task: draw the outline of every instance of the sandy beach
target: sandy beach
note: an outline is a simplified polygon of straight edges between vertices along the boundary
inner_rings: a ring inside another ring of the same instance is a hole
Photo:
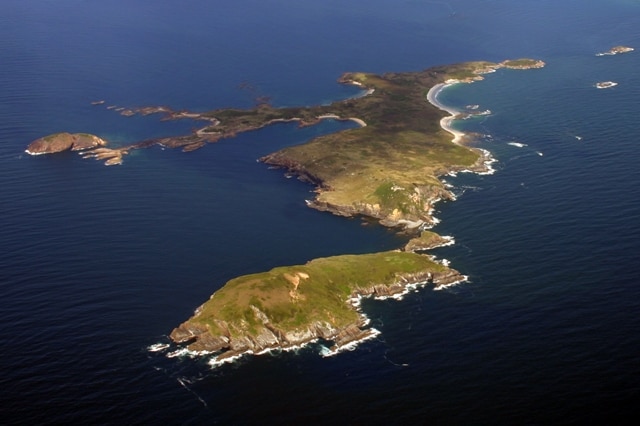
[[[343,118],[335,114],[325,114],[317,117],[319,120],[326,119],[334,119],[343,121],[348,120],[354,121],[362,127],[366,127],[367,126],[366,122],[361,119],[355,117]]]
[[[437,100],[439,93],[446,88],[460,82],[456,80],[448,80],[447,82],[434,85],[427,93],[427,98],[430,103],[439,109],[447,112],[451,115],[441,118],[440,123],[441,127],[446,131],[450,133],[454,136],[451,142],[461,145],[463,140],[467,135],[463,132],[456,130],[452,128],[452,123],[455,118],[460,112],[460,111],[445,106]],[[481,156],[475,166],[468,170],[480,174],[493,174],[495,171],[491,165],[496,161],[487,150],[474,148]]]
[[[454,136],[453,141],[454,143],[459,144],[465,135],[465,134],[452,128],[452,122],[459,111],[451,108],[447,108],[436,99],[441,91],[455,83],[439,83],[432,87],[427,94],[427,100],[433,105],[439,109],[448,112],[451,116],[444,117],[440,120],[440,124],[443,129]]]

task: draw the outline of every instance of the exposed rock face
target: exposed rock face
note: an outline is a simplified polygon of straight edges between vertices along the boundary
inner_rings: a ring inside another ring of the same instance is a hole
[[[74,142],[73,141],[72,151],[80,151],[104,146],[108,145],[106,141],[94,135],[88,134],[80,133],[78,134],[73,134]]]
[[[57,153],[70,150],[79,151],[104,146],[108,143],[97,136],[83,133],[71,134],[67,132],[54,134],[40,138],[30,143],[26,150],[26,152],[32,155],[36,155]]]
[[[249,352],[256,353],[273,348],[285,348],[302,345],[321,337],[329,340],[334,338],[344,341],[351,335],[361,335],[364,331],[355,326],[357,332],[351,327],[347,327],[348,330],[339,330],[326,323],[313,323],[306,327],[293,330],[280,330],[274,327],[265,316],[262,326],[258,329],[251,333],[245,330],[245,324],[232,324],[222,321],[218,322],[218,326],[227,331],[227,335],[213,335],[208,326],[191,321],[186,321],[171,332],[170,337],[177,344],[187,344],[188,349],[197,352],[203,351],[212,352],[224,351],[218,358],[222,359]],[[265,315],[259,312],[257,316]]]
[[[127,147],[122,148],[111,149],[107,148],[98,148],[87,150],[82,153],[83,158],[93,158],[97,160],[104,160],[106,165],[118,165],[122,163],[122,156],[128,153]]]

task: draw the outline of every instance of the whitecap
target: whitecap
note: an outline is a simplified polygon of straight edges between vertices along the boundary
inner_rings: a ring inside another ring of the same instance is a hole
[[[218,356],[212,358],[206,363],[210,366],[214,368],[228,363],[232,363],[246,355],[254,354],[253,353],[252,351],[248,351],[237,355],[226,357],[220,360]]]
[[[450,246],[455,244],[455,238],[452,236],[442,236],[442,240],[443,239],[447,241],[443,243],[438,246],[439,247],[443,247]]]
[[[523,143],[517,142],[510,142],[506,144],[520,148],[525,147],[529,145]]]
[[[164,350],[170,346],[169,344],[165,343],[157,343],[147,347],[147,350],[150,352],[159,352]]]
[[[330,357],[344,351],[354,351],[361,343],[375,338],[381,334],[381,332],[374,328],[369,328],[367,335],[360,339],[352,341],[344,345],[338,347],[334,349],[327,348],[326,346],[321,346],[320,353],[321,357]]]
[[[186,348],[180,348],[176,350],[168,353],[167,353],[166,357],[168,358],[181,357],[187,356],[191,358],[199,357],[205,355],[211,354],[213,352],[205,351],[193,351]]]

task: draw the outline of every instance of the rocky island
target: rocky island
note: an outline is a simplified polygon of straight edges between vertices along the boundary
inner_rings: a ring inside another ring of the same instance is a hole
[[[596,56],[607,56],[620,54],[629,52],[634,51],[634,48],[626,46],[624,46],[618,45],[620,46],[615,46],[608,50],[609,51],[597,53]]]
[[[545,62],[529,59],[520,59],[495,63],[482,61],[430,68],[419,72],[376,74],[357,72],[344,74],[338,81],[361,87],[366,95],[321,106],[276,108],[264,103],[250,110],[227,108],[201,113],[174,111],[167,107],[123,108],[108,106],[126,116],[161,113],[167,120],[185,118],[207,121],[208,125],[184,136],[153,139],[118,148],[86,147],[83,156],[106,159],[107,164],[119,164],[129,151],[158,145],[192,151],[206,144],[279,122],[297,121],[301,127],[312,125],[324,119],[353,120],[361,127],[319,137],[307,143],[283,149],[260,159],[263,163],[282,168],[317,187],[315,198],[307,202],[310,207],[344,216],[362,216],[374,219],[383,225],[420,233],[403,250],[361,255],[348,255],[312,260],[306,264],[275,268],[267,272],[239,277],[228,282],[169,335],[174,342],[197,352],[215,352],[220,359],[272,349],[293,347],[318,339],[333,341],[334,350],[372,335],[356,300],[364,296],[385,297],[400,294],[419,284],[447,285],[465,279],[458,272],[418,252],[440,245],[449,244],[450,240],[423,230],[433,224],[432,208],[438,200],[454,198],[438,178],[447,173],[461,170],[486,171],[487,153],[461,144],[461,136],[447,126],[452,114],[436,105],[434,92],[446,84],[483,80],[483,75],[501,68],[518,69],[542,68]],[[26,151],[32,154],[60,151],[38,145],[35,141]],[[58,138],[50,136],[42,139],[49,142]]]
[[[595,84],[595,87],[599,89],[604,89],[613,87],[617,85],[618,83],[611,81],[602,81],[604,82],[599,82]]]
[[[38,139],[29,144],[25,151],[31,155],[36,155],[57,153],[70,150],[73,151],[79,151],[101,147],[107,144],[106,141],[94,135],[83,133],[72,134],[64,132],[50,135]]]

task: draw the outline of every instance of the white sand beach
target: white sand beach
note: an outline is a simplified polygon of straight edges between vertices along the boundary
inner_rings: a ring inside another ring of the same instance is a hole
[[[451,116],[444,117],[440,120],[440,124],[443,129],[454,136],[453,142],[459,144],[465,135],[464,133],[452,128],[452,122],[459,111],[446,107],[440,103],[437,99],[438,94],[445,88],[457,83],[457,81],[449,81],[451,82],[437,84],[431,88],[427,94],[427,99],[431,104],[440,109],[449,113]]]

